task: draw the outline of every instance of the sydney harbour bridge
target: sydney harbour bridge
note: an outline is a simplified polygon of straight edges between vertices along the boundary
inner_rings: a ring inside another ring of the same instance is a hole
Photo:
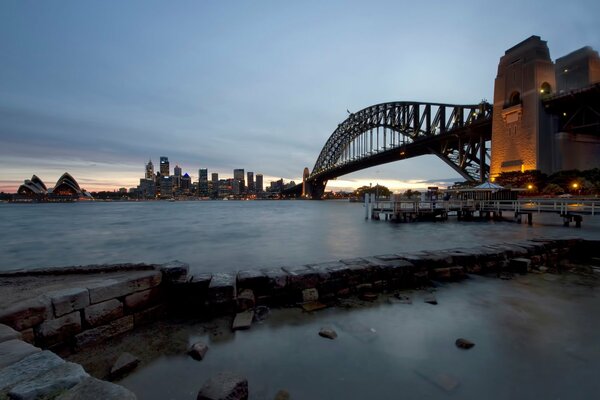
[[[311,171],[305,170],[302,183],[286,190],[283,194],[321,199],[329,180],[366,168],[428,154],[436,155],[467,181],[482,182],[489,179],[491,175],[506,171],[536,169],[546,172],[563,169],[583,169],[600,167],[600,57],[588,46],[557,60],[555,65],[550,59],[547,44],[535,35],[506,51],[500,61],[494,92],[494,105],[484,101],[478,104],[461,105],[400,101],[373,105],[353,113],[337,126],[324,145]],[[531,79],[531,63],[535,63],[537,73]],[[582,66],[591,65],[585,74],[581,74]],[[568,75],[574,68],[578,75]],[[523,79],[514,79],[521,74]]]

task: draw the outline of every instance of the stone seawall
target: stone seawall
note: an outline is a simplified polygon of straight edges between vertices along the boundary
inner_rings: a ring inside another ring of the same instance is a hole
[[[551,240],[539,239],[466,248],[382,255],[305,265],[266,269],[252,269],[231,273],[190,273],[188,265],[177,261],[159,265],[120,265],[75,267],[6,272],[0,274],[4,294],[13,288],[19,294],[0,304],[0,333],[7,331],[0,343],[0,379],[0,399],[4,390],[1,385],[5,368],[44,349],[50,349],[60,354],[80,349],[125,333],[140,325],[171,314],[211,317],[251,308],[257,305],[283,306],[318,300],[326,301],[351,295],[424,286],[435,280],[460,280],[471,274],[505,274],[535,271],[558,271],[565,262],[583,260],[599,256],[600,242],[577,239]],[[72,381],[74,385],[91,378],[80,374],[82,379]]]

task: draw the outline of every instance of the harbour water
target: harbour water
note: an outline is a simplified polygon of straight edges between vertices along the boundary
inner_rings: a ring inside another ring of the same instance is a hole
[[[600,239],[600,216],[584,217],[582,228],[563,227],[561,218],[555,214],[535,214],[533,226],[508,222],[459,222],[452,218],[448,221],[398,224],[381,221],[365,221],[363,204],[344,201],[192,201],[188,202],[96,202],[53,204],[0,204],[0,270],[22,268],[131,262],[160,263],[176,259],[189,263],[193,271],[232,271],[253,268],[303,264],[379,254],[461,247],[538,237],[579,237]]]

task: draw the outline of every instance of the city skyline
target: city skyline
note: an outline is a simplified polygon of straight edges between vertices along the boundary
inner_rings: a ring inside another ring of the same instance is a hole
[[[347,114],[379,102],[402,100],[471,104],[491,98],[498,61],[506,49],[535,33],[548,42],[553,60],[585,45],[600,49],[600,32],[596,20],[600,5],[592,1],[527,3],[507,1],[493,13],[470,2],[405,4],[383,1],[376,5],[353,2],[282,4],[278,2],[214,4],[178,2],[164,5],[133,1],[125,4],[63,2],[60,7],[53,4],[9,1],[0,4],[0,45],[4,59],[0,66],[0,138],[0,191],[13,192],[32,173],[49,182],[68,170],[90,191],[136,186],[148,154],[168,153],[191,173],[202,167],[226,175],[237,165],[253,165],[265,173],[265,182],[279,179],[300,181],[304,167],[311,169],[325,141]],[[463,180],[435,156],[425,156],[361,171],[328,183],[328,191],[378,183],[400,190]]]

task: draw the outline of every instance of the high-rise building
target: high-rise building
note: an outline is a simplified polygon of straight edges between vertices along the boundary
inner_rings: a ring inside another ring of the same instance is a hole
[[[154,178],[154,169],[152,161],[150,159],[145,168],[145,179],[148,180],[153,180]]]
[[[181,186],[182,170],[177,164],[174,169],[174,174],[173,185],[174,189],[182,187]]]
[[[234,169],[233,172],[233,179],[239,182],[239,189],[240,193],[236,193],[238,194],[243,193],[245,190],[245,184],[244,169]]]
[[[261,174],[257,174],[256,176],[255,189],[257,193],[259,193],[263,192],[263,175]]]
[[[161,156],[160,159],[160,172],[161,176],[170,176],[170,170],[168,157],[164,156]]]
[[[218,173],[213,173],[211,174],[212,190],[212,196],[214,197],[218,197],[219,195],[219,182]]]
[[[180,179],[180,189],[183,193],[187,193],[186,194],[190,192],[191,184],[192,180],[188,173],[185,173]]]
[[[254,173],[249,171],[248,173],[247,171],[247,189],[249,193],[254,193],[255,191]]]
[[[170,176],[161,176],[160,183],[160,196],[163,198],[168,198],[172,196],[173,194],[173,178]]]
[[[209,196],[208,177],[208,170],[205,168],[200,168],[199,171],[198,192],[199,196],[204,197]],[[217,179],[218,181],[218,176]]]

